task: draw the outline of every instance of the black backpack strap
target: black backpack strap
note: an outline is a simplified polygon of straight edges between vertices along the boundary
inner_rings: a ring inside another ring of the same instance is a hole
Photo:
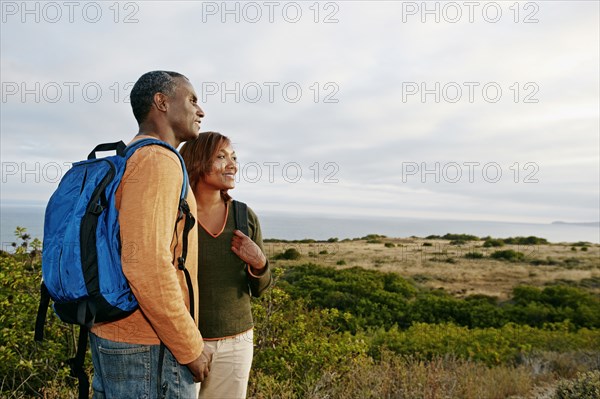
[[[42,341],[44,334],[44,326],[46,321],[47,315],[47,310],[49,306],[50,302],[50,295],[48,289],[43,281],[40,288],[41,296],[36,319],[34,337],[34,341]]]
[[[178,268],[184,271],[184,273],[188,287],[190,302],[190,312],[193,318],[195,313],[194,299],[194,295],[191,276],[189,272],[185,266],[185,262],[187,257],[189,233],[194,226],[196,222],[194,217],[185,198],[181,198],[179,207],[180,215],[178,221],[183,217],[185,217],[185,221],[183,233],[183,244],[182,253],[178,260]]]
[[[84,368],[85,357],[87,349],[88,337],[89,329],[85,326],[80,326],[80,329],[76,354],[74,358],[69,359],[67,362],[70,366],[71,370],[71,376],[78,379],[78,399],[87,399],[89,396],[89,383],[87,375]]]
[[[84,369],[85,357],[87,351],[87,347],[89,328],[81,325],[79,333],[78,343],[75,356],[67,361],[71,369],[71,376],[78,379],[78,399],[89,399],[89,384],[88,377]],[[44,327],[47,316],[47,310],[49,306],[50,299],[50,295],[46,286],[42,281],[41,288],[41,298],[36,319],[34,341],[43,341]]]
[[[116,151],[117,155],[124,156],[126,147],[125,143],[122,141],[111,143],[105,143],[97,145],[91,152],[88,156],[87,160],[96,159],[96,152],[105,151]]]
[[[232,201],[235,223],[235,227],[243,233],[248,236],[249,234],[248,211],[247,204],[239,201],[234,200]],[[260,293],[254,279],[249,276],[249,266],[247,263],[245,266],[245,271],[247,278],[248,286],[250,290],[251,295],[255,297],[259,297]]]
[[[248,218],[248,213],[247,204],[239,201],[233,200],[232,202],[236,229],[240,230],[242,232],[246,235],[250,234],[249,233]]]

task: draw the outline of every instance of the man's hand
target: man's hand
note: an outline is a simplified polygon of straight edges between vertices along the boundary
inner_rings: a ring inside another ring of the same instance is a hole
[[[203,382],[208,375],[210,371],[211,364],[213,356],[213,350],[208,345],[204,345],[203,350],[199,357],[192,362],[186,365],[190,370],[194,377],[194,382]]]

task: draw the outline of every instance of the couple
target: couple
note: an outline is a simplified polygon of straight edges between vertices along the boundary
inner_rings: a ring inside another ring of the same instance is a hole
[[[185,141],[181,151],[189,175],[191,188],[186,199],[198,223],[189,233],[186,266],[192,281],[186,281],[185,274],[175,266],[185,244],[182,234],[185,218],[178,218],[178,203],[183,177],[179,158],[169,150],[160,146],[146,146],[137,151],[127,162],[127,168],[116,194],[122,247],[130,250],[121,254],[123,270],[140,307],[124,319],[93,325],[90,336],[94,369],[93,389],[95,398],[182,398],[245,398],[253,351],[252,320],[248,283],[258,287],[258,293],[267,288],[271,281],[271,273],[262,249],[262,240],[258,219],[252,211],[248,212],[249,237],[235,229],[231,199],[227,192],[235,187],[236,157],[228,138],[213,132],[199,134],[201,120],[204,116],[193,87],[186,77],[176,72],[154,71],[142,75],[131,90],[130,100],[140,130],[132,141],[147,137],[159,138],[175,148]],[[188,283],[193,286],[193,298],[188,295]]]

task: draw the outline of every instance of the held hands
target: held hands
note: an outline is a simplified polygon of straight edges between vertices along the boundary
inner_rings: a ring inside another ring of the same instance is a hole
[[[187,364],[194,377],[194,382],[203,382],[209,374],[212,360],[213,356],[213,349],[208,346],[209,345],[204,345],[203,351],[199,357],[191,363]]]
[[[255,274],[260,274],[263,268],[266,266],[267,260],[264,254],[258,245],[250,238],[239,230],[234,230],[234,234],[232,240],[232,245],[231,250],[239,257],[251,267],[251,271]]]

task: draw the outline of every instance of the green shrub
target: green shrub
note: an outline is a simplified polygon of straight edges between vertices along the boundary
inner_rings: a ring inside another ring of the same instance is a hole
[[[465,254],[464,257],[468,259],[480,259],[484,257],[485,256],[481,253],[477,252],[469,252]]]
[[[574,246],[578,246],[583,247],[591,245],[591,243],[589,242],[580,241],[572,244]]]
[[[556,265],[561,264],[561,262],[551,257],[547,257],[546,259],[532,259],[529,263],[536,266],[541,265]]]
[[[390,242],[386,242],[384,245],[386,246],[384,247],[391,248],[395,247],[395,244]]]
[[[549,243],[546,239],[533,236],[529,236],[527,237],[510,237],[501,240],[506,244],[517,245],[544,245]]]
[[[74,340],[78,330],[60,321],[50,309],[48,313],[44,341],[36,343],[33,338],[33,325],[40,297],[39,290],[41,279],[41,263],[38,259],[30,263],[28,259],[21,259],[22,255],[17,254],[0,258],[0,375],[2,375],[0,386],[0,397],[47,397],[60,398],[73,396],[76,390],[75,381],[69,375],[69,370],[66,360],[73,355]],[[88,376],[91,364],[89,350],[87,356]]]
[[[515,251],[511,249],[507,250],[505,250],[497,251],[493,252],[490,256],[494,259],[504,260],[511,261],[517,261],[522,260],[526,257],[523,253]]]
[[[365,236],[359,239],[363,240],[376,240],[380,239],[387,238],[385,235],[373,234],[369,234]]]
[[[342,372],[351,364],[353,359],[366,354],[367,346],[360,336],[354,336],[347,332],[337,332],[340,327],[348,331],[352,323],[352,316],[334,309],[308,309],[302,300],[293,300],[288,293],[277,286],[277,272],[275,272],[275,286],[252,303],[252,310],[255,323],[254,340],[256,344],[252,374],[264,374],[280,381],[292,381],[291,388],[293,392],[302,392],[304,383],[314,384],[324,369],[334,369]]]
[[[425,242],[421,245],[424,246],[429,247],[433,246],[433,244],[428,242]]]
[[[336,263],[336,265],[346,265],[346,261],[344,260],[338,260]]]
[[[487,248],[492,247],[500,247],[504,246],[504,242],[500,239],[487,239],[482,246]]]
[[[596,399],[600,398],[600,370],[587,371],[589,372],[580,373],[576,379],[572,381],[561,381],[558,385],[555,392],[554,399]]]
[[[449,233],[442,236],[443,239],[450,240],[471,241],[479,241],[479,237],[473,235],[465,234],[451,234]]]
[[[274,257],[274,259],[281,260],[296,260],[301,258],[301,254],[300,253],[297,249],[293,248],[289,248],[284,251],[284,252],[279,254]]]

